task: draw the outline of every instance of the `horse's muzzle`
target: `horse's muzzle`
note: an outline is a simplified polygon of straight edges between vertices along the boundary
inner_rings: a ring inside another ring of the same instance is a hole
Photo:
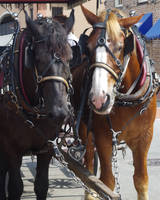
[[[48,112],[48,118],[52,119],[57,123],[62,123],[67,120],[65,119],[68,118],[70,111],[69,113],[69,109],[68,106],[54,106],[54,108]]]
[[[107,99],[105,103],[102,104],[100,108],[97,109],[93,103],[91,99],[90,97],[89,99],[89,105],[93,111],[98,111],[96,112],[101,113],[105,112],[110,104],[110,95],[107,95],[107,98],[105,99]]]

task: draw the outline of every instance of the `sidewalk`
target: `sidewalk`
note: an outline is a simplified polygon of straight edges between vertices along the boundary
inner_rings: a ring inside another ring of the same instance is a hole
[[[159,134],[160,126],[160,119],[156,119],[154,126],[154,134],[150,149],[148,155],[148,164],[149,184],[149,199],[152,200],[159,200],[160,196],[160,186],[159,182],[160,178],[160,132]],[[119,162],[120,180],[121,192],[122,196],[122,200],[136,200],[137,197],[135,189],[133,184],[133,180],[132,178],[134,169],[132,163],[133,163],[132,158],[131,152],[128,148],[125,160],[122,157],[122,155],[119,155]]]
[[[83,200],[84,198],[84,190],[69,177],[68,172],[64,169],[66,168],[61,167],[58,162],[54,159],[52,164],[50,164],[49,175],[49,183],[50,187],[49,188],[47,200]],[[28,156],[29,157],[24,157],[23,161],[22,170],[22,176],[24,184],[24,191],[22,199],[29,200],[33,199],[36,200],[35,195],[33,191],[33,185],[35,173],[36,164],[35,160],[32,164],[31,158]]]

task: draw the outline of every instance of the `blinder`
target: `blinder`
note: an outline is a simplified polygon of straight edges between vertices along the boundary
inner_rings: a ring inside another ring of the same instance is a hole
[[[88,55],[87,44],[87,42],[89,37],[90,36],[86,35],[86,32],[91,28],[93,27],[91,27],[84,30],[84,31],[80,36],[79,41],[79,45],[81,49],[81,54],[85,54]]]
[[[34,66],[34,58],[33,47],[31,43],[29,43],[25,48],[24,54],[25,52],[24,59],[24,66],[28,69],[35,67]]]
[[[79,44],[79,42],[78,44],[75,40],[75,45],[73,46],[71,46],[73,56],[72,61],[71,59],[69,64],[71,69],[81,64],[82,53],[81,48]]]
[[[133,33],[130,32],[129,36],[126,37],[124,43],[124,56],[128,55],[129,54],[133,51],[134,47],[134,38]]]

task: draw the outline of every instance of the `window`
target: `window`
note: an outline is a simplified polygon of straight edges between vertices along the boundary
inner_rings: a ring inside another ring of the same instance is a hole
[[[52,7],[52,17],[60,15],[64,14],[63,13],[63,8],[61,7]]]
[[[115,0],[115,7],[122,7],[123,5],[122,0]]]
[[[148,2],[148,0],[138,0],[138,3],[141,3]]]

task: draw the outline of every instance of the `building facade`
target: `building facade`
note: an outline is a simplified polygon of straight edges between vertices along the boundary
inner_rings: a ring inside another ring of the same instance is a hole
[[[15,4],[0,4],[0,15],[8,10],[12,12],[16,12],[19,13],[19,17],[18,17],[22,27],[25,27],[25,20],[23,11],[21,11],[22,7],[25,7],[29,14],[34,20],[39,12],[40,13],[44,16],[51,17],[52,17],[56,15],[60,15],[63,14],[67,16],[69,16],[69,12],[70,13],[72,8],[74,7],[75,11],[75,26],[74,31],[75,29],[75,35],[79,36],[87,26],[89,26],[87,22],[82,13],[80,6],[79,6],[81,3],[94,13],[96,14],[98,11],[105,8],[104,3],[106,1],[102,0],[71,0],[65,1],[70,3],[65,3],[64,0],[58,0],[60,1],[55,0],[55,2],[55,3],[38,3],[40,4],[35,3],[31,4],[21,4],[23,3]],[[98,10],[97,7],[97,3],[98,5]],[[59,2],[59,3],[56,3],[57,2]],[[63,3],[60,3],[61,2],[63,2]]]

